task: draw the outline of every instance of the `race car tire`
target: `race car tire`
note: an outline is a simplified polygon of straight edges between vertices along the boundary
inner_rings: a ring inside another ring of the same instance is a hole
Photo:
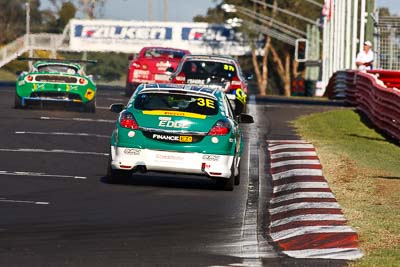
[[[127,83],[125,89],[125,95],[129,97],[134,93],[138,85],[137,83]]]
[[[217,182],[217,186],[223,190],[226,191],[233,191],[234,187],[235,174],[234,173],[234,167],[232,163],[231,171],[231,175],[228,179],[222,178],[218,179]]]
[[[19,109],[25,108],[24,107],[21,102],[22,102],[20,97],[17,95],[15,95],[14,108]]]
[[[84,111],[90,113],[95,113],[96,111],[96,98],[93,98],[93,100],[85,104],[84,105]]]
[[[241,176],[240,171],[240,162],[237,168],[237,172],[238,171],[237,175],[235,175],[234,180],[234,185],[240,185],[240,174]]]
[[[105,179],[107,183],[112,184],[120,183],[125,180],[126,180],[131,177],[131,173],[130,171],[120,170],[116,170],[111,167],[111,164],[108,164],[107,173]]]
[[[236,115],[240,115],[241,113],[245,113],[246,111],[246,105],[245,105],[241,102],[239,100],[235,99],[235,113]]]

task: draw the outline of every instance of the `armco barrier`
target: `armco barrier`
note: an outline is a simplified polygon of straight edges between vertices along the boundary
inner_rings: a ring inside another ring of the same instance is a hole
[[[381,131],[387,134],[396,141],[400,142],[400,71],[376,70],[366,72],[351,70],[346,71],[338,71],[332,76],[327,86],[325,96],[334,99],[344,99],[345,103],[354,106],[368,117],[371,122]]]

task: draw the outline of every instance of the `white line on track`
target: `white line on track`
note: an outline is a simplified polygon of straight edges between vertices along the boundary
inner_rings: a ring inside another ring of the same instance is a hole
[[[0,171],[0,175],[22,176],[26,176],[43,177],[48,177],[63,178],[82,179],[87,179],[87,177],[81,176],[62,175],[53,174],[49,174],[33,172],[26,172],[16,171],[12,172],[6,171]]]
[[[301,160],[290,160],[275,162],[271,163],[271,167],[273,168],[278,167],[289,165],[320,165],[320,161],[318,160],[311,160],[307,159],[303,160],[299,159]]]
[[[43,132],[25,131],[16,131],[15,134],[19,134],[36,135],[46,135],[65,136],[70,136],[89,137],[108,138],[110,138],[110,135],[103,135],[84,133],[80,133],[62,132]]]
[[[297,152],[288,152],[272,153],[271,155],[271,159],[274,159],[286,157],[293,157],[310,156],[317,156],[317,153],[314,151],[301,151]]]
[[[347,226],[306,226],[304,227],[300,227],[292,229],[280,231],[281,232],[271,233],[271,236],[274,241],[278,241],[283,239],[287,239],[292,237],[299,236],[306,234],[327,233],[354,233],[354,231],[351,227]]]
[[[360,258],[364,255],[363,254],[359,249],[353,248],[333,248],[329,249],[318,249],[296,250],[288,250],[284,251],[284,253],[291,257],[298,258],[319,258],[334,259],[355,260]]]
[[[274,227],[294,222],[305,221],[346,221],[344,215],[340,214],[303,214],[305,215],[300,215],[288,217],[283,219],[277,220],[271,222],[271,227]]]
[[[294,210],[307,209],[340,209],[340,205],[336,202],[303,202],[301,203],[297,203],[286,205],[279,207],[271,209],[270,210],[270,214],[273,215],[282,212],[286,212]]]
[[[49,202],[32,201],[20,200],[16,200],[4,199],[0,199],[0,202],[17,203],[29,204],[42,205],[48,205],[51,203]]]
[[[273,198],[271,201],[271,203],[278,203],[284,201],[297,199],[306,198],[316,198],[331,199],[335,199],[335,196],[330,192],[297,192],[289,194],[288,194]]]
[[[84,118],[70,118],[52,117],[45,117],[43,116],[39,118],[42,120],[56,120],[71,121],[88,122],[98,122],[111,123],[115,123],[115,120],[96,119]]]
[[[290,170],[282,172],[281,172],[274,174],[272,174],[273,180],[277,180],[290,177],[297,176],[323,176],[323,173],[321,169],[292,169],[294,170]]]
[[[56,149],[50,150],[40,149],[36,149],[22,148],[16,149],[0,148],[0,152],[16,152],[35,153],[53,153],[70,154],[89,155],[103,156],[107,156],[110,154],[106,153],[90,152],[85,152],[69,150]]]
[[[297,183],[293,183],[285,184],[280,186],[276,186],[273,188],[273,192],[275,193],[283,191],[292,190],[302,188],[316,189],[323,188],[329,188],[329,186],[327,182],[295,182]]]
[[[313,148],[315,147],[311,144],[283,144],[281,145],[274,145],[269,147],[268,149],[269,151],[273,151],[283,149],[300,149],[304,148],[308,149]]]

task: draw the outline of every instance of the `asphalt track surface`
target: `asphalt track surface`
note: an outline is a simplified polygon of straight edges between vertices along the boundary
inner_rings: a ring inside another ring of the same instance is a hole
[[[298,139],[289,122],[298,116],[341,107],[339,102],[293,100],[284,98],[250,98],[249,110],[257,122],[243,127],[245,144],[241,168],[241,184],[232,192],[220,191],[212,180],[206,178],[151,173],[136,176],[123,184],[111,185],[104,182],[109,149],[109,138],[117,115],[107,110],[111,103],[126,103],[122,88],[108,88],[100,89],[97,96],[97,112],[93,114],[83,113],[78,110],[51,106],[19,110],[13,109],[14,91],[13,86],[0,86],[0,266],[220,266],[346,266],[347,262],[338,260],[305,260],[288,258],[279,252],[270,242],[265,229],[269,222],[266,213],[271,191],[271,179],[268,173],[267,140],[288,139]]]

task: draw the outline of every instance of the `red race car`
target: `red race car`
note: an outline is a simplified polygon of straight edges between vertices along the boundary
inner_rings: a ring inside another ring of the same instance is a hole
[[[183,56],[191,53],[187,50],[164,47],[143,47],[135,59],[132,54],[129,57],[130,62],[128,67],[125,94],[128,96],[132,95],[138,85],[142,83],[165,83],[169,82],[169,78],[170,76],[166,70],[171,67],[175,69]]]

